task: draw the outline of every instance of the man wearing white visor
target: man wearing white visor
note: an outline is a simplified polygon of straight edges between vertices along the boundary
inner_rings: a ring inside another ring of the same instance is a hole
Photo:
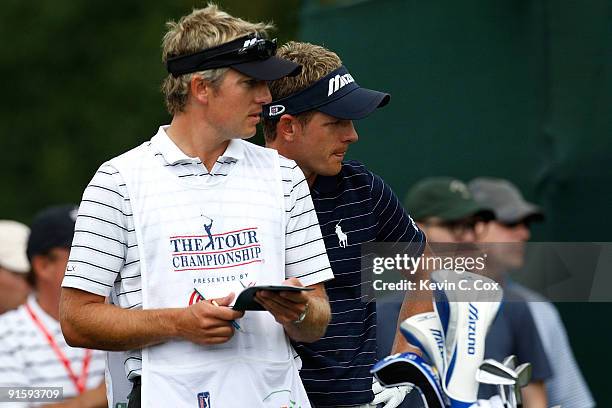
[[[288,339],[309,342],[321,337],[329,320],[329,306],[322,282],[333,278],[304,175],[293,161],[280,157],[277,152],[243,141],[255,134],[263,105],[272,101],[266,81],[297,74],[300,65],[275,57],[276,42],[265,39],[267,24],[245,22],[210,5],[169,24],[163,43],[163,58],[169,74],[161,85],[172,121],[142,145],[103,164],[85,190],[76,225],[74,240],[63,284],[61,325],[69,344],[125,352],[125,374],[133,384],[128,407],[249,407],[310,406],[298,374],[298,362]],[[249,284],[307,286],[311,291],[260,291],[258,298],[264,311],[238,311],[232,303],[236,294]],[[104,303],[108,295],[114,305]]]

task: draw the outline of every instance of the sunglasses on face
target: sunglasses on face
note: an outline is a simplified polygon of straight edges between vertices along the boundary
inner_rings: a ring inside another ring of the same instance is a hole
[[[466,236],[469,234],[474,234],[478,235],[484,233],[488,225],[488,221],[479,217],[470,217],[470,218],[454,221],[428,222],[427,225],[437,226],[449,230],[455,238],[461,238]]]

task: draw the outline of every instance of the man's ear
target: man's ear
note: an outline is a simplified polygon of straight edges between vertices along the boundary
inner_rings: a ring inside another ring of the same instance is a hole
[[[48,256],[39,254],[32,257],[31,261],[32,271],[36,276],[36,280],[41,281],[47,280],[50,273],[50,260]]]
[[[190,83],[190,92],[193,97],[200,103],[207,104],[209,96],[212,91],[212,86],[211,82],[205,79],[200,75],[192,75]]]
[[[281,116],[277,125],[277,137],[281,138],[285,141],[290,143],[294,141],[296,137],[300,134],[302,130],[302,126],[298,119],[294,116],[289,114],[285,114]]]

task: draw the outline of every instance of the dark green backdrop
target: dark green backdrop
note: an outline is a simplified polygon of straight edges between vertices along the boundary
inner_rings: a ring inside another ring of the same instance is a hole
[[[612,111],[612,41],[611,2],[607,0],[580,2],[565,0],[490,0],[454,1],[377,0],[373,1],[308,1],[303,8],[300,35],[301,40],[324,44],[339,53],[357,81],[362,85],[389,91],[392,95],[391,104],[357,125],[361,140],[351,149],[351,157],[363,161],[386,179],[401,197],[418,178],[435,175],[451,175],[467,180],[477,176],[493,176],[509,178],[519,185],[529,199],[542,204],[547,214],[547,221],[535,229],[534,239],[544,241],[610,241],[611,220],[608,215],[612,201]],[[612,361],[606,349],[612,342],[609,320],[611,304],[558,303],[576,355],[600,407],[612,406],[603,365]]]
[[[323,43],[339,51],[359,83],[389,91],[394,95],[390,105],[358,125],[362,139],[351,151],[352,157],[361,159],[388,181],[401,196],[419,178],[432,175],[452,175],[466,179],[479,175],[507,176],[519,184],[529,199],[544,204],[549,220],[536,230],[535,239],[567,241],[609,241],[611,189],[611,64],[612,26],[609,0],[574,2],[567,0],[449,0],[305,1],[300,10],[300,0],[259,0],[255,2],[228,0],[218,2],[230,12],[252,20],[275,20],[281,42],[295,37],[301,24],[300,39]],[[40,1],[4,0],[0,14],[0,72],[3,93],[0,104],[0,173],[2,177],[0,217],[29,222],[36,211],[50,204],[78,202],[85,186],[101,162],[149,138],[160,123],[169,121],[158,88],[164,73],[160,60],[160,42],[166,20],[179,17],[203,0],[162,0],[147,3],[140,0]],[[560,304],[578,359],[602,408],[612,405],[605,388],[604,363],[611,364],[606,348],[612,341],[607,319],[612,310],[609,304]]]
[[[170,122],[159,88],[165,73],[161,60],[161,39],[165,31],[165,22],[188,13],[192,8],[205,6],[206,2],[199,0],[160,0],[153,2],[130,0],[111,2],[104,0],[75,1],[71,0],[41,1],[4,0],[0,13],[0,75],[3,93],[0,99],[0,173],[2,177],[2,195],[0,199],[0,217],[29,222],[37,210],[52,204],[80,201],[81,194],[97,168],[106,160],[135,146],[150,138],[161,124]],[[272,21],[277,25],[279,41],[283,42],[295,37],[297,27],[299,0],[283,0],[283,8],[274,0],[247,2],[239,0],[216,1],[223,9],[252,21]]]

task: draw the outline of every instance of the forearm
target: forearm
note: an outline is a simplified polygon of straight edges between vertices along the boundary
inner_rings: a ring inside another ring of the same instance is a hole
[[[44,406],[48,408],[105,408],[109,405],[106,396],[106,388],[103,380],[102,383],[96,388],[88,390],[77,396],[63,401],[59,403],[49,404]]]
[[[75,289],[63,288],[60,305],[60,320],[66,341],[72,346],[118,351],[142,348],[177,338],[183,339],[197,344],[208,345],[226,343],[235,334],[230,322],[241,317],[245,313],[232,310],[229,306],[234,296],[233,292],[225,297],[215,299],[214,303],[208,301],[195,303],[189,307],[147,310],[128,310],[104,303],[104,297]]]
[[[396,328],[395,337],[392,349],[392,353],[414,352],[421,354],[420,350],[410,345],[398,329],[402,322],[410,317],[420,313],[429,312],[433,310],[433,296],[431,290],[422,289],[414,290],[406,291],[398,317]],[[419,268],[412,274],[405,277],[411,281],[416,283],[416,288],[420,288],[419,282],[425,279],[429,279],[429,272],[423,268]],[[425,248],[424,255],[427,257],[431,255],[431,251],[428,245]]]
[[[99,386],[93,389],[86,391],[82,394],[75,398],[79,403],[78,407],[87,408],[103,408],[108,406],[105,383],[103,381]]]
[[[70,295],[72,291],[81,292],[75,289],[63,288],[60,312],[60,321],[67,343],[72,346],[113,351],[136,349],[164,342],[176,336],[176,322],[179,316],[180,309],[142,310],[131,310],[123,309],[113,305],[93,301],[87,302],[76,302]]]
[[[537,381],[528,384],[527,386],[522,389],[522,395],[524,403],[524,406],[531,408],[546,408],[548,405],[547,398],[545,382],[541,381]]]
[[[396,326],[395,338],[392,349],[392,353],[415,352],[420,354],[419,350],[409,344],[399,330],[399,326],[403,321],[416,314],[432,311],[433,307],[431,300],[423,300],[426,296],[422,294],[415,296],[411,293],[407,292],[403,301]]]
[[[319,339],[324,335],[331,318],[331,312],[329,303],[327,298],[319,297],[310,297],[308,304],[308,310],[305,319],[299,323],[286,323],[283,326],[287,334],[292,340],[302,342],[313,342]]]

